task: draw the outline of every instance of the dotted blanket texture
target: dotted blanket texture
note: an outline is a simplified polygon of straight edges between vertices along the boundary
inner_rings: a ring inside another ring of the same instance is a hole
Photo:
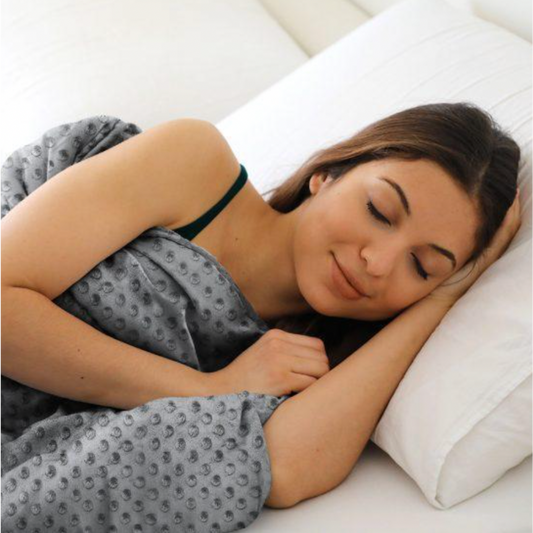
[[[129,410],[94,405],[55,396],[2,376],[2,532],[113,533],[167,532],[208,533],[230,532],[245,528],[258,517],[271,488],[271,465],[262,428],[277,407],[291,395],[278,397],[244,391],[230,395],[161,398]],[[167,228],[153,227],[103,261],[53,301],[58,306],[103,333],[121,341],[204,372],[212,372],[225,367],[269,330],[224,267],[210,253]],[[104,151],[141,132],[138,126],[107,115],[98,115],[49,129],[37,140],[18,149],[2,164],[1,218],[38,187],[68,167]]]

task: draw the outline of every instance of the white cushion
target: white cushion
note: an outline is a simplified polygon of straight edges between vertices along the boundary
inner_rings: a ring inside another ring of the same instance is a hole
[[[371,122],[397,111],[425,103],[470,101],[489,111],[522,147],[519,177],[523,224],[503,257],[486,270],[464,297],[453,307],[423,347],[399,385],[372,436],[372,441],[382,448],[414,479],[434,508],[446,509],[482,491],[532,452],[531,425],[531,44],[503,29],[450,6],[445,0],[405,0],[370,20],[315,57],[294,72],[217,124],[261,193],[282,182],[314,152],[350,136]]]
[[[4,161],[16,148],[36,138],[52,126],[94,115],[107,114],[138,124],[143,130],[174,118],[189,117],[218,121],[306,61],[308,57],[257,0],[160,0],[153,2],[134,0],[95,1],[91,0],[2,0],[2,131],[0,160]]]

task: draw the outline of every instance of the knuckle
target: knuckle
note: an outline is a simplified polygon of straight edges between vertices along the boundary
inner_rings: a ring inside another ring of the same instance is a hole
[[[269,340],[271,348],[275,349],[277,350],[281,348],[283,344],[283,340],[278,337],[273,337]]]
[[[281,337],[279,330],[270,330],[263,336],[269,340],[280,339]]]
[[[322,338],[316,338],[314,339],[317,345],[323,349],[325,349],[325,344]]]

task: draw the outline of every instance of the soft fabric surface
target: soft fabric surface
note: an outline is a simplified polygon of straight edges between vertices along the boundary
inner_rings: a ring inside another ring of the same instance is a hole
[[[43,2],[32,0],[2,0],[1,64],[3,101],[1,112],[3,127],[0,131],[0,160],[4,161],[12,151],[30,139],[36,138],[52,125],[70,122],[103,113],[133,121],[145,129],[178,117],[193,117],[217,122],[307,61],[308,56],[258,0],[159,0],[154,4],[145,0],[47,0]]]
[[[2,376],[2,532],[39,529],[59,532],[134,532],[147,531],[228,532],[243,528],[257,518],[271,489],[271,466],[262,427],[279,404],[289,398],[243,392],[221,396],[160,398],[128,411],[87,404],[47,394]],[[160,227],[149,229],[125,247],[110,255],[53,302],[106,335],[205,372],[213,372],[226,366],[268,330],[223,266],[210,253],[170,230]],[[141,131],[139,127],[110,116],[96,116],[51,128],[38,139],[16,150],[2,165],[2,217],[41,185],[67,167],[110,148]]]
[[[443,511],[430,505],[417,485],[389,455],[372,442],[369,442],[347,479],[334,490],[319,497],[304,501],[293,507],[280,511],[276,509],[265,508],[260,517],[246,529],[246,533],[320,533],[332,530],[336,533],[475,533],[532,533],[532,460],[531,456],[509,472],[488,489],[460,504]]]
[[[531,81],[531,44],[496,26],[454,9],[444,0],[405,0],[370,20],[218,124],[261,194],[283,181],[313,153],[351,136],[370,123],[403,109],[433,102],[473,102],[487,111],[517,142],[523,150],[518,179],[523,224],[503,257],[488,269],[462,299],[450,311],[416,357],[390,401],[371,438],[417,483],[431,505],[445,510],[481,492],[531,454]],[[509,405],[513,405],[513,417],[509,419]]]

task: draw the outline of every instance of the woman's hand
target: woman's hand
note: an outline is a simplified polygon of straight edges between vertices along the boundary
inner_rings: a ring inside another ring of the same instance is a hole
[[[211,381],[214,393],[221,394],[228,394],[245,390],[255,393],[279,396],[301,391],[314,383],[330,370],[329,361],[325,349],[323,341],[318,338],[291,333],[278,329],[270,329],[260,339],[241,354],[227,366],[220,370],[206,375]]]
[[[470,262],[464,265],[462,269],[453,274],[437,287],[425,298],[437,301],[446,305],[452,306],[457,300],[463,296],[472,285],[488,267],[501,257],[508,247],[521,225],[519,197],[518,191],[516,197],[513,203],[507,212],[505,218],[486,251],[475,263]]]

